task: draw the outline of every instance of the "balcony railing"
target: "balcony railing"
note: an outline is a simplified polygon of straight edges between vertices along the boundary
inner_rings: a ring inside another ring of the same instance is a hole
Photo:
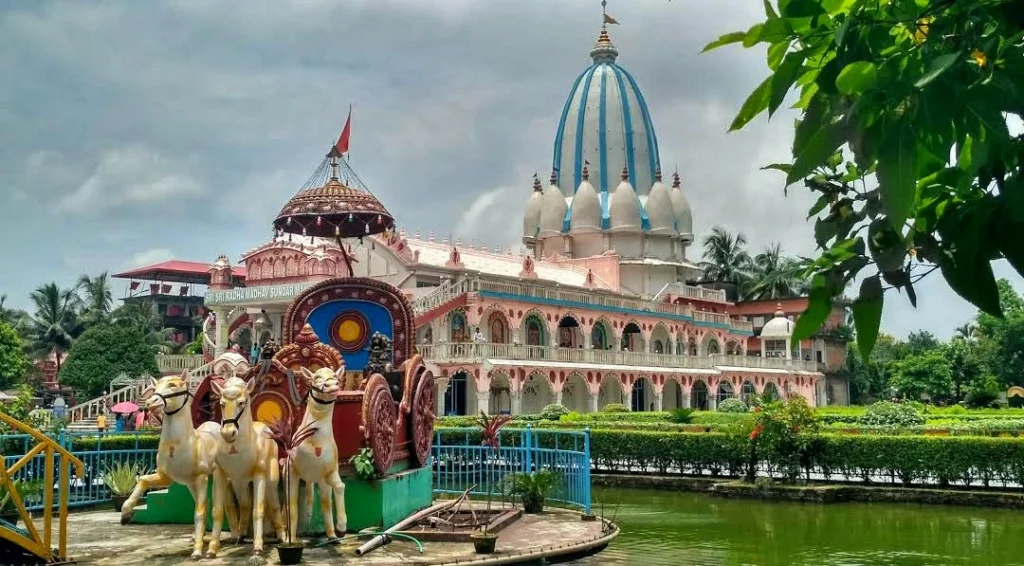
[[[157,361],[158,367],[161,373],[168,373],[174,371],[193,371],[203,366],[206,362],[204,356],[200,354],[194,355],[157,355]]]
[[[522,361],[539,361],[645,367],[708,369],[718,366],[726,366],[807,371],[817,371],[816,362],[745,356],[713,355],[709,356],[690,356],[637,352],[508,344],[478,343],[439,343],[416,346],[426,360],[436,362],[452,362],[475,363],[487,359],[498,359]]]

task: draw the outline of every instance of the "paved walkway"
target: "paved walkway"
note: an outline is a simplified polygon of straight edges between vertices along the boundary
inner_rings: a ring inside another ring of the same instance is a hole
[[[496,554],[486,557],[474,554],[471,544],[430,542],[424,543],[425,553],[420,555],[414,543],[398,540],[363,557],[356,557],[354,550],[369,538],[347,538],[338,546],[305,549],[303,565],[322,566],[341,563],[374,566],[466,564],[515,563],[514,557],[521,557],[524,562],[574,547],[604,546],[618,531],[602,532],[602,521],[585,522],[575,513],[553,510],[540,515],[525,515],[500,533]],[[118,512],[97,511],[71,514],[68,521],[69,555],[80,564],[131,566],[167,566],[194,563],[190,560],[192,527],[185,525],[120,525]],[[200,564],[212,566],[245,564],[251,553],[251,542],[241,546],[226,542],[225,532],[225,542],[218,559],[202,560]],[[277,564],[276,551],[267,544],[267,564]]]

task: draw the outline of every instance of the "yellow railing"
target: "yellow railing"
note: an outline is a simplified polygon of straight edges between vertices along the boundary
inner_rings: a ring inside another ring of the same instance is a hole
[[[69,465],[75,465],[77,478],[84,478],[84,466],[82,462],[52,439],[45,436],[31,427],[0,412],[0,421],[19,432],[31,436],[38,443],[9,468],[0,454],[0,485],[6,488],[18,514],[25,527],[23,531],[0,526],[0,538],[11,542],[46,561],[67,562],[67,527],[68,501],[70,485]],[[19,494],[12,478],[23,467],[40,454],[44,455],[43,522],[41,532],[28,512]],[[59,477],[58,545],[55,552],[52,547],[52,533],[54,498],[54,454],[60,455]]]

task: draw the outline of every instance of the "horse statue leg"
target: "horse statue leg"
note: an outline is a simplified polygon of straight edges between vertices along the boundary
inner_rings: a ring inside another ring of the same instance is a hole
[[[334,513],[332,507],[332,491],[330,486],[327,481],[317,481],[316,485],[319,492],[319,501],[325,529],[326,535],[328,539],[338,538],[335,529]]]
[[[126,525],[131,519],[136,505],[143,495],[151,488],[163,488],[169,486],[173,481],[161,472],[158,471],[154,473],[141,476],[138,481],[130,496],[122,506],[120,520],[122,525]]]
[[[254,475],[253,482],[254,487],[253,492],[254,507],[253,518],[253,555],[263,556],[264,551],[264,535],[263,535],[265,511],[267,499],[267,478],[265,472]]]
[[[225,508],[228,504],[228,500],[232,499],[228,491],[228,483],[223,471],[219,467],[213,473],[213,509],[212,513],[213,523],[210,542],[206,554],[206,558],[216,558],[220,548],[222,527],[224,518]],[[237,527],[237,516],[232,517],[235,513],[233,501],[231,501],[228,513],[229,526],[232,530],[232,535]]]
[[[249,532],[249,522],[252,517],[252,497],[247,483],[240,486],[230,482],[231,486],[239,505],[238,536],[236,543],[241,544]]]
[[[198,474],[189,487],[195,502],[194,517],[194,547],[191,556],[191,560],[199,560],[203,554],[203,540],[205,531],[207,500],[207,489],[209,478],[207,474]],[[211,539],[211,546],[214,544]]]
[[[280,471],[276,457],[271,459],[268,472],[268,476],[266,496],[272,523],[279,541],[284,542],[286,539],[286,523],[281,505],[278,492],[278,486],[280,482]]]
[[[298,503],[300,480],[292,464],[285,464],[293,467],[288,476],[288,481],[286,486],[286,495],[289,506],[288,515],[287,519],[290,538],[288,540],[295,541],[298,529]]]
[[[327,483],[333,491],[336,517],[335,520],[335,526],[340,535],[344,536],[347,530],[347,517],[345,503],[345,486],[336,467],[325,483]]]

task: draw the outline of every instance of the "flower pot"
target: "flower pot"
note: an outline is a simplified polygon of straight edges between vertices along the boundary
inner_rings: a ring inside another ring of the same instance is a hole
[[[15,510],[11,509],[0,512],[0,519],[12,525],[17,526],[19,522],[20,518],[19,513]]]
[[[114,511],[120,512],[124,504],[130,496],[115,495],[111,495],[111,501]]]
[[[283,565],[292,565],[301,564],[304,547],[302,543],[284,543],[277,546],[277,550],[280,563]]]
[[[538,514],[543,511],[544,501],[544,497],[523,496],[523,503],[524,511],[529,514]]]
[[[496,534],[479,532],[471,534],[471,538],[473,542],[475,551],[478,554],[491,554],[495,551],[497,536]]]

